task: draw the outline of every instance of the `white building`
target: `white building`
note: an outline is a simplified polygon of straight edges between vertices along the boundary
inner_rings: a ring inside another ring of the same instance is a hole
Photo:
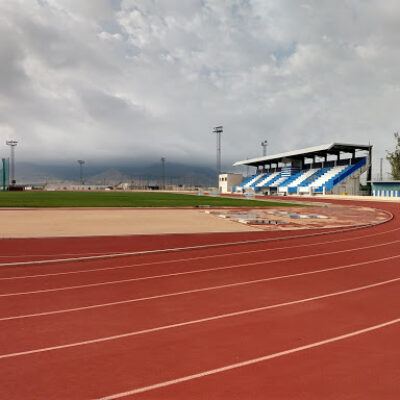
[[[242,174],[239,174],[227,173],[225,174],[220,174],[219,177],[219,192],[224,193],[230,193],[232,192],[232,188],[238,185],[242,182],[243,178]]]

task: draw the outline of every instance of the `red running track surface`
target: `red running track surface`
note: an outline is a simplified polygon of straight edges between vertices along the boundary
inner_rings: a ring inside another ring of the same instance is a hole
[[[400,242],[399,203],[367,203],[393,213],[393,219],[386,223],[356,230],[293,238],[268,241],[118,257],[29,264],[29,260],[64,258],[93,254],[173,248],[247,240],[274,239],[271,232],[263,233],[194,235],[163,235],[131,237],[10,240],[1,241],[0,298],[0,392],[1,399],[245,399],[400,399],[400,352],[398,338],[400,334]],[[15,261],[26,261],[19,265],[3,265]]]

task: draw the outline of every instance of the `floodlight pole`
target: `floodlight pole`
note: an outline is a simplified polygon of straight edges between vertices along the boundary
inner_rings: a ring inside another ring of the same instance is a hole
[[[11,156],[10,155],[11,161],[11,184],[13,187],[16,183],[15,176],[15,147],[17,146],[18,142],[19,141],[13,140],[7,140],[6,143],[6,145],[10,146],[10,150]]]
[[[223,131],[223,126],[218,126],[213,128],[213,133],[216,133],[217,157],[217,162],[216,162],[218,177],[221,173],[221,134]]]
[[[165,164],[166,158],[164,157],[161,158],[162,170],[162,189],[165,190]]]
[[[85,161],[83,160],[77,160],[78,164],[79,162],[80,170],[80,181],[82,185],[84,184],[83,175],[83,164],[85,164]]]
[[[263,147],[263,156],[265,157],[267,153],[268,140],[267,142],[267,140],[263,140],[265,141],[261,142],[261,146]]]

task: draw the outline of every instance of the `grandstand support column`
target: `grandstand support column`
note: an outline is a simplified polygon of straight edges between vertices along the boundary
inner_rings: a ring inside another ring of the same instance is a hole
[[[372,176],[372,145],[370,145],[369,148],[369,153],[367,163],[368,161],[367,179],[368,195],[371,195],[372,191],[372,182],[371,184]]]

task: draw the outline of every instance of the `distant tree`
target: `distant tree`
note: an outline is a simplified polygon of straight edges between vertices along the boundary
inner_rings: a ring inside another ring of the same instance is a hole
[[[391,174],[393,179],[396,180],[400,180],[400,136],[398,132],[397,132],[395,133],[394,134],[395,140],[397,141],[396,146],[394,151],[392,152],[387,151],[387,157],[386,157],[389,162],[391,166],[392,171]]]

